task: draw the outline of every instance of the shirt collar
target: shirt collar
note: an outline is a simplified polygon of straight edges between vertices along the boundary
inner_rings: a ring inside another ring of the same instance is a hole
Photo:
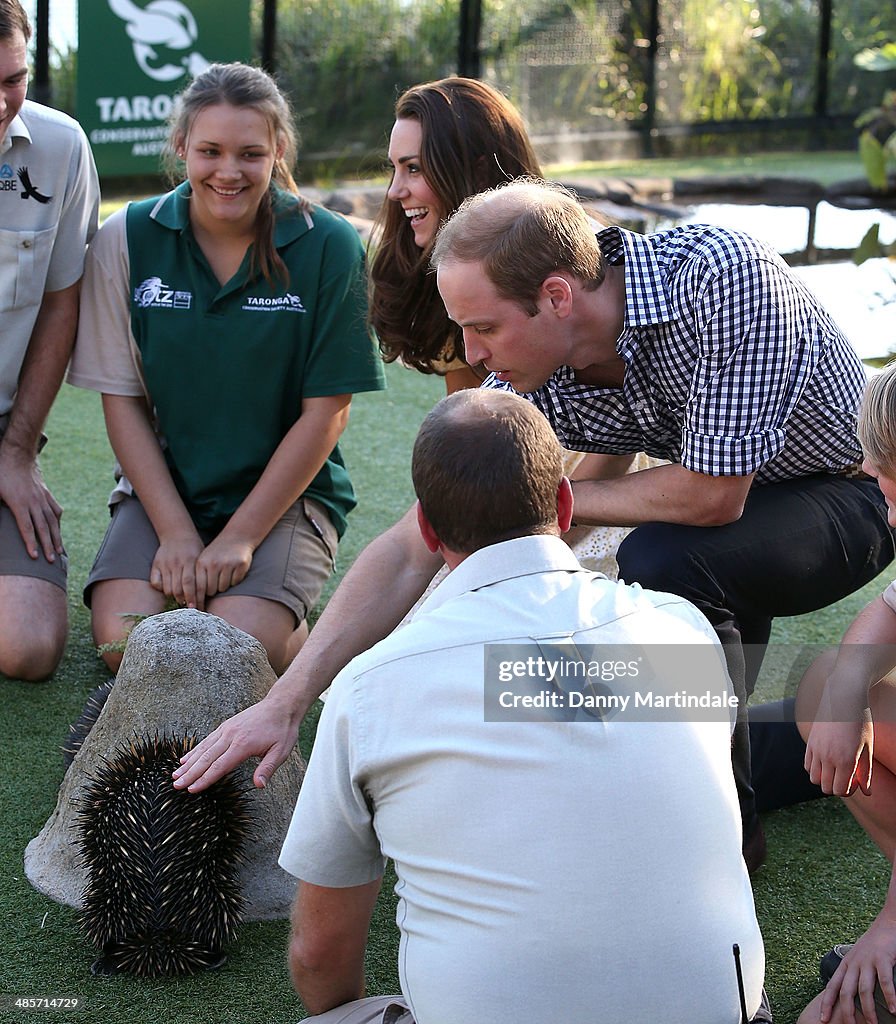
[[[625,328],[647,326],[668,322],[675,319],[667,293],[663,274],[652,243],[652,237],[617,227],[610,227],[598,233],[597,239],[606,258],[611,264],[624,263],[626,268],[625,279],[626,299]]]
[[[314,222],[309,212],[299,209],[300,201],[298,197],[275,186],[274,191],[273,209],[275,218],[274,237],[275,248],[279,248],[300,237],[314,228]],[[150,217],[159,224],[172,230],[183,231],[189,226],[189,204],[191,193],[189,182],[185,181],[168,193],[161,197],[151,212]]]
[[[420,612],[430,612],[452,599],[502,581],[550,571],[584,571],[566,543],[556,536],[544,535],[532,535],[490,545],[470,555],[448,574],[421,606]]]
[[[5,136],[0,145],[0,154],[6,153],[11,147],[15,138],[20,138],[30,143],[32,138],[25,122],[19,113],[10,123]]]

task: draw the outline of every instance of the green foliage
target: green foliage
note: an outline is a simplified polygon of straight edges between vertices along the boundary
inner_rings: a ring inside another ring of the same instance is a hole
[[[859,152],[869,184],[874,191],[885,192],[890,186],[888,168],[896,165],[896,90],[888,90],[884,94],[880,104],[863,112],[856,121],[856,126],[862,128],[859,140]],[[857,66],[870,71],[883,72],[896,70],[896,43],[888,43],[881,47],[865,49],[856,55],[855,62]],[[868,231],[853,256],[854,263],[860,264],[871,258],[896,254],[896,244],[885,246],[879,242],[879,225],[875,224]]]
[[[856,265],[860,265],[870,259],[875,258],[880,255],[879,224],[874,224],[867,231],[859,245],[854,252],[852,257],[853,261]]]
[[[750,0],[722,0],[718,2],[703,0],[685,0],[682,11],[682,36],[686,41],[690,63],[685,70],[683,86],[683,106],[686,118],[698,121],[780,116],[791,112],[793,82],[785,75],[778,53],[766,40],[767,33],[759,7]]]
[[[856,126],[863,129],[859,141],[859,150],[868,180],[874,190],[883,191],[888,187],[887,172],[890,165],[896,166],[896,90],[887,90],[879,104],[863,112],[856,121]],[[865,49],[856,55],[855,64],[865,70],[883,72],[896,70],[896,43],[889,43],[881,47]]]
[[[50,71],[53,106],[74,115],[76,110],[77,50],[67,46],[61,49],[55,46],[51,47]]]
[[[452,73],[456,67],[458,5],[437,0],[419,0],[411,5],[397,0],[291,0],[278,6],[278,77],[293,101],[303,137],[313,155],[362,157],[372,150],[384,151],[391,112],[399,93],[412,84]]]
[[[864,70],[877,71],[886,71],[896,69],[896,43],[891,42],[877,48],[866,49],[857,54],[855,60],[856,65]]]

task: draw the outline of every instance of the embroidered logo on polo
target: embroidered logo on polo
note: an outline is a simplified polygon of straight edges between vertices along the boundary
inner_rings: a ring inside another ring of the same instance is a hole
[[[247,296],[242,307],[243,310],[252,311],[263,311],[274,312],[285,311],[297,313],[306,313],[307,311],[302,302],[300,296],[287,292],[284,296],[266,297]]]
[[[47,204],[52,200],[52,196],[46,195],[40,192],[36,186],[32,184],[30,177],[29,171],[27,167],[20,167],[17,172],[18,177],[22,184],[24,190],[21,195],[22,200],[32,198],[42,204]]]
[[[192,301],[192,292],[175,290],[164,284],[160,277],[152,277],[145,280],[134,289],[134,301],[137,306],[144,308],[191,309]]]
[[[0,168],[0,192],[9,192],[18,193],[18,181],[15,179],[13,170],[10,165],[5,163]]]

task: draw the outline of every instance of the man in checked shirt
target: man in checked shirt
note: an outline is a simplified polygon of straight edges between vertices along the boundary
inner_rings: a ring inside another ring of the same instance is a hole
[[[512,390],[529,399],[545,414],[563,446],[605,455],[601,478],[575,482],[575,523],[635,526],[619,550],[620,579],[688,598],[705,614],[725,646],[729,669],[741,706],[733,754],[749,867],[758,867],[765,850],[752,791],[746,709],[774,617],[806,613],[833,603],[872,580],[895,556],[885,501],[874,480],[857,475],[862,455],[855,434],[856,411],[866,376],[861,363],[831,319],[772,249],[745,235],[696,224],[648,237],[613,227],[598,232],[570,192],[538,181],[520,181],[467,200],[441,231],[431,259],[449,316],[462,327],[467,361],[491,372],[484,386]],[[438,561],[425,555],[410,513],[363,552],[322,615],[303,651],[263,702],[214,732],[186,761],[177,784],[200,789],[251,753],[263,756],[254,778],[264,781],[288,753],[305,710],[347,660],[392,630],[431,578]],[[631,475],[624,473],[639,450],[669,462]]]

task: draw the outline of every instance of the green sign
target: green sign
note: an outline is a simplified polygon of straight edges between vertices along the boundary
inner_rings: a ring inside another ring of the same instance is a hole
[[[79,0],[77,115],[90,141],[100,174],[121,175],[154,173],[159,170],[159,157],[167,137],[167,121],[176,95],[210,63],[250,59],[250,0]]]

